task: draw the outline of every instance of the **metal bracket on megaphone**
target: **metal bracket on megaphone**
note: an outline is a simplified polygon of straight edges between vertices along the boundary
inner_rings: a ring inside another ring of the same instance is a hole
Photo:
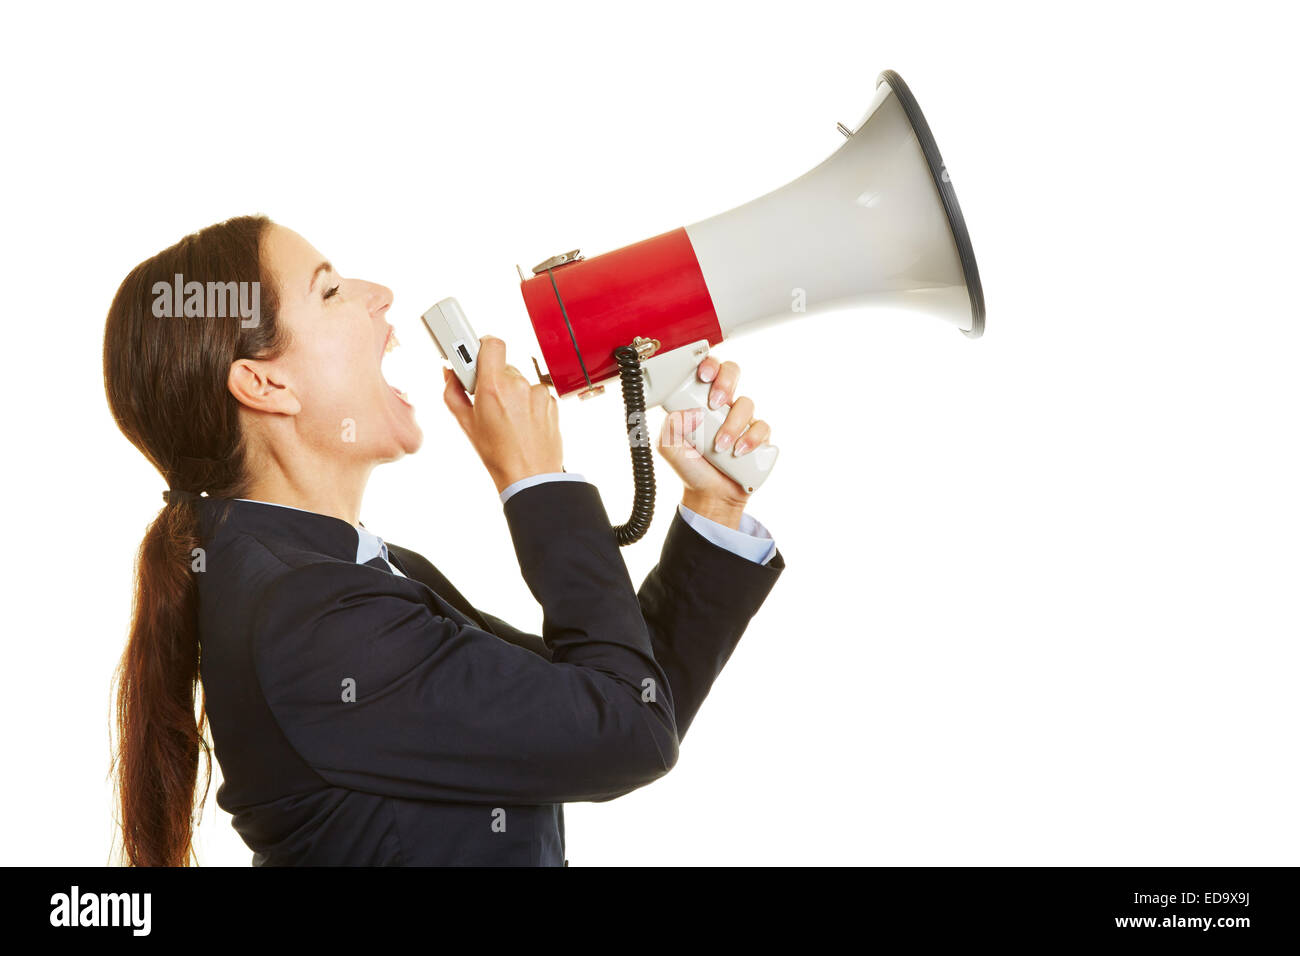
[[[587,381],[587,386],[579,392],[579,398],[583,400],[604,393],[604,386],[591,381],[581,354],[577,347],[576,338],[552,271],[561,266],[585,260],[578,248],[550,257],[532,268],[534,277],[546,272],[549,276],[552,288],[574,348],[574,352]],[[549,375],[543,375],[535,357],[533,362],[540,380],[549,385],[554,385]],[[521,281],[525,281],[522,270],[516,265]]]
[[[645,403],[647,407],[661,406],[668,412],[704,407],[705,414],[701,422],[689,436],[696,447],[707,460],[734,480],[748,493],[754,493],[769,476],[779,454],[778,447],[764,443],[738,458],[730,449],[720,452],[714,449],[714,440],[730,409],[729,404],[711,410],[708,399],[712,384],[698,380],[697,370],[710,348],[708,340],[702,339],[682,347],[654,355],[640,362],[645,385]]]

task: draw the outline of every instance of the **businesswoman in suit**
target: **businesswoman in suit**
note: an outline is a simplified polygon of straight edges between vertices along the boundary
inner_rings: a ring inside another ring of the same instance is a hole
[[[388,288],[341,276],[303,237],[262,217],[240,217],[203,229],[137,266],[123,281],[110,308],[103,345],[108,403],[121,430],[161,473],[169,490],[140,547],[131,631],[118,674],[116,764],[124,857],[133,865],[183,865],[191,860],[195,794],[208,723],[224,782],[216,795],[259,865],[563,864],[563,802],[608,800],[653,781],[674,767],[681,741],[714,680],[785,565],[769,533],[744,511],[745,493],[680,438],[697,412],[670,415],[657,448],[683,480],[684,494],[655,568],[635,591],[595,487],[564,470],[555,396],[507,364],[501,340],[483,337],[474,401],[446,369],[445,402],[496,484],[525,581],[545,611],[541,635],[528,634],[471,605],[427,559],[370,533],[358,518],[372,468],[418,450],[423,437],[410,406],[382,377],[381,361],[390,343]],[[258,289],[256,315],[195,315],[157,305],[177,275],[185,282],[258,284],[217,288]],[[743,396],[734,400],[723,429],[740,454],[767,440],[770,431]],[[733,400],[738,368],[708,360],[700,372],[723,401]]]

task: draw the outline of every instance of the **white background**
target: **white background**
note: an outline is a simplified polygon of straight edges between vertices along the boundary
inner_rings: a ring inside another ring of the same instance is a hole
[[[465,5],[301,4],[7,6],[2,30],[5,497],[4,863],[104,864],[113,838],[108,739],[109,681],[127,632],[133,551],[159,505],[163,481],[115,429],[104,401],[100,360],[104,316],[117,285],[135,263],[209,222],[257,210],[301,232],[344,272],[393,287],[405,378],[427,436],[421,454],[376,472],[362,516],[368,527],[433,559],[474,603],[533,630],[542,616],[521,580],[493,484],[441,403],[441,364],[417,317],[436,298],[457,295],[478,331],[503,337],[518,368],[537,352],[513,271],[579,245],[589,256],[708,217],[788,182],[826,157],[865,108],[880,70],[897,69],[915,92],[940,145],[970,227],[988,302],[987,335],[973,342],[938,320],[857,310],[813,316],[720,346],[782,448],[781,463],[750,509],[775,535],[789,565],[705,704],[669,777],[613,803],[568,807],[571,864],[1297,864],[1297,400],[1295,28],[1273,5],[1088,4],[1071,13],[1036,5],[698,3]],[[625,520],[632,493],[616,389],[597,400],[561,402],[567,466],[597,483],[613,521]],[[199,835],[202,863],[248,865],[250,855],[215,804],[216,778]],[[624,552],[636,583],[654,563],[681,486],[659,458],[660,512],[648,540]]]

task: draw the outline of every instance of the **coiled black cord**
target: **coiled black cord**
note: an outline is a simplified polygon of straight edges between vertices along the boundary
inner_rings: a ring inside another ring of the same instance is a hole
[[[636,346],[628,345],[615,350],[614,357],[618,364],[625,409],[625,419],[635,487],[631,516],[625,524],[612,526],[619,545],[626,546],[638,541],[647,531],[653,518],[655,499],[655,485],[652,449],[648,431],[644,391],[644,381],[640,366],[640,356]]]

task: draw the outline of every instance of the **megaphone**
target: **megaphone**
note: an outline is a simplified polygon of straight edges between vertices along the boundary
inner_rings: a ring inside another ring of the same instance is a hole
[[[930,128],[910,90],[897,73],[888,70],[878,76],[874,96],[861,120],[852,128],[837,124],[846,141],[822,163],[789,184],[719,215],[587,259],[576,249],[548,258],[520,277],[522,295],[548,371],[537,374],[561,396],[601,394],[604,380],[621,376],[631,438],[635,413],[660,404],[669,412],[704,406],[707,415],[692,437],[699,452],[751,494],[764,483],[777,459],[779,449],[766,443],[741,458],[713,450],[713,439],[729,408],[708,411],[708,386],[694,372],[712,345],[777,322],[851,305],[902,308],[946,319],[972,339],[984,331],[984,302],[976,261],[959,204]],[[641,505],[650,452],[632,447]],[[636,527],[625,527],[619,539],[639,537]],[[650,464],[649,494],[653,503],[653,468]]]

